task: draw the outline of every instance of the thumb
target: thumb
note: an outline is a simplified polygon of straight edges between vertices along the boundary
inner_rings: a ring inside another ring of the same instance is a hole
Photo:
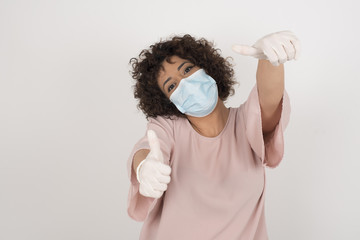
[[[148,130],[147,135],[150,147],[150,151],[152,152],[153,156],[162,163],[164,163],[162,152],[161,152],[159,140],[156,134],[153,130]]]
[[[232,49],[233,51],[238,53],[242,55],[249,56],[254,56],[258,55],[262,53],[262,51],[256,48],[250,46],[244,45],[233,45]]]

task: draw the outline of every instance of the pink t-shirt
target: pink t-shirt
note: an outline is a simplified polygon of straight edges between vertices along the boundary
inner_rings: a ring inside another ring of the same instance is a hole
[[[144,221],[140,236],[140,240],[197,240],[201,239],[224,240],[264,240],[268,239],[264,212],[265,190],[265,166],[272,168],[277,167],[283,157],[284,149],[283,133],[289,121],[290,111],[289,98],[285,90],[283,97],[281,118],[270,141],[265,146],[262,132],[261,113],[256,84],[246,101],[237,108],[230,108],[229,116],[225,127],[218,136],[211,138],[200,135],[192,127],[187,119],[177,118],[172,120],[161,117],[149,119],[147,128],[154,130],[158,136],[165,161],[172,167],[171,180],[167,189],[161,198],[157,199],[142,196],[139,192],[139,184],[132,166],[133,154],[140,149],[149,149],[146,134],[135,146],[128,160],[128,171],[131,184],[128,197],[128,215],[136,221]]]

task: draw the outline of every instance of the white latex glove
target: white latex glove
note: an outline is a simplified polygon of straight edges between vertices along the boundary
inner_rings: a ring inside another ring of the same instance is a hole
[[[167,189],[167,185],[170,181],[170,176],[171,170],[170,166],[164,164],[164,161],[159,142],[155,132],[152,130],[148,130],[147,135],[150,147],[150,151],[146,158],[138,165],[137,170],[137,178],[140,184],[139,191],[143,196],[155,198],[160,198]]]
[[[293,59],[298,60],[300,53],[300,43],[296,36],[290,31],[282,31],[267,35],[256,42],[253,46],[241,45],[235,45],[231,48],[236,52],[246,56],[252,56],[258,59],[265,59],[270,61],[272,65],[277,66],[285,62]]]

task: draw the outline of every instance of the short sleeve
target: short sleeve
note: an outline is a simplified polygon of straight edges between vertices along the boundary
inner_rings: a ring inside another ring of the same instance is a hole
[[[284,151],[284,138],[283,134],[288,124],[290,117],[291,108],[290,107],[290,99],[285,89],[282,99],[282,108],[281,117],[278,124],[275,129],[272,136],[269,140],[265,146],[262,132],[261,111],[260,104],[258,96],[257,85],[255,85],[250,94],[247,100],[244,104],[243,112],[244,116],[246,131],[246,135],[249,143],[251,147],[256,154],[261,160],[263,165],[268,167],[273,168],[277,167],[281,161],[283,157]]]
[[[139,192],[139,184],[136,177],[136,174],[133,168],[133,158],[136,152],[141,149],[150,149],[147,137],[146,131],[144,136],[136,143],[132,150],[128,159],[127,164],[128,176],[131,183],[129,190],[128,197],[127,211],[129,216],[133,219],[137,221],[144,221],[149,213],[155,205],[158,199],[143,196]],[[166,164],[170,165],[170,159],[174,143],[173,138],[173,133],[172,120],[161,117],[155,118],[149,118],[149,121],[147,125],[147,130],[153,130],[154,130],[158,137],[160,145],[164,158]]]

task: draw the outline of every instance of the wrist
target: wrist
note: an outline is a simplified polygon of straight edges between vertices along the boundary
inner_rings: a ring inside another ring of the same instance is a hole
[[[136,176],[139,183],[140,183],[140,176],[139,178],[140,170],[141,166],[142,166],[146,159],[145,159],[143,160],[139,163],[139,164],[136,169]]]

